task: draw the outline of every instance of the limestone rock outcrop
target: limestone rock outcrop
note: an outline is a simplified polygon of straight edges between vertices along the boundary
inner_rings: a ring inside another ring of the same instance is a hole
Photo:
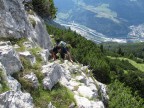
[[[45,64],[48,63],[48,59],[50,54],[48,49],[43,49],[40,53],[42,59]]]
[[[105,108],[103,102],[102,101],[98,101],[94,102],[96,101],[91,101],[88,99],[87,98],[76,95],[73,97],[75,97],[78,107],[79,108]]]
[[[33,100],[29,93],[23,93],[20,91],[14,92],[16,91],[9,91],[5,92],[1,94],[0,95],[0,108],[33,108],[34,107],[33,104]]]
[[[24,36],[28,36],[29,30],[29,23],[27,19],[27,15],[26,15],[24,7],[21,0],[0,0],[0,36],[5,37],[12,37],[19,38]]]
[[[6,78],[7,84],[8,82],[7,86],[9,87],[9,90],[1,94],[0,95],[0,108],[32,108],[34,107],[33,102],[33,100],[30,94],[28,93],[23,93],[21,90],[21,86],[19,82],[15,79],[9,75],[8,76]],[[5,76],[7,75],[6,74],[5,70],[1,70],[5,73],[2,73],[6,75]]]
[[[61,70],[62,72],[60,65],[58,64],[48,63],[50,64],[42,66],[42,73],[44,74],[45,78],[43,79],[43,83],[44,89],[48,89],[51,90],[54,85],[58,82],[61,77],[61,72],[62,74]]]
[[[85,86],[79,86],[78,91],[79,94],[84,97],[91,99],[97,96],[97,92],[93,92],[89,87]]]
[[[18,55],[9,41],[5,42],[0,42],[0,61],[5,68],[6,72],[8,75],[11,74],[12,74],[21,70],[23,67],[20,60]]]
[[[19,82],[15,79],[9,75],[8,77],[7,75],[8,80],[7,78],[8,82],[8,85],[10,90],[15,91],[20,91],[21,90],[21,86]]]
[[[72,91],[73,91],[74,95],[74,97],[76,101],[78,108],[104,108],[104,104],[101,99],[97,98],[99,97],[99,93],[98,89],[96,85],[98,84],[96,80],[92,79],[92,77],[90,75],[90,71],[87,66],[84,66],[80,64],[74,63],[68,62],[70,61],[65,60],[64,63],[60,64],[64,71],[61,72],[63,72],[60,82],[62,84]],[[68,76],[69,78],[69,79],[67,78]]]
[[[19,82],[10,75],[14,74],[12,73],[19,72],[23,66],[22,65],[19,59],[19,57],[15,50],[13,48],[10,42],[0,42],[0,68],[2,72],[2,80],[6,82],[6,86],[8,87],[7,91],[6,91],[1,94],[0,95],[0,108],[32,108],[34,107],[33,102],[33,100],[30,94],[28,93],[23,93],[21,90],[21,86]]]
[[[37,44],[38,44],[43,48],[50,49],[52,45],[51,44],[50,38],[47,32],[46,28],[44,24],[44,21],[38,16],[36,14],[32,15],[28,15],[28,14],[25,9],[25,7],[23,3],[24,0],[0,0],[0,37],[5,37],[12,38],[10,37],[16,38],[27,37],[32,41]],[[35,23],[35,27],[33,27],[31,23],[30,18]],[[29,0],[25,0],[26,2],[30,2]]]
[[[51,49],[52,45],[51,43],[49,34],[47,32],[46,28],[44,24],[44,22],[40,17],[35,14],[33,15],[28,15],[29,19],[31,19],[35,24],[35,25],[32,29],[31,34],[32,40],[38,44],[43,48],[47,49]]]
[[[43,64],[42,69],[41,71],[44,76],[44,78],[42,82],[44,89],[46,89],[51,90],[54,85],[59,82],[60,83],[68,89],[72,91],[74,95],[74,99],[76,100],[76,104],[78,108],[105,108],[104,104],[108,99],[107,90],[105,85],[99,82],[92,77],[91,70],[88,69],[88,66],[84,66],[81,64],[73,62],[74,63],[72,63],[67,60],[62,61],[58,60],[52,62],[48,62],[47,64]],[[25,58],[30,60],[32,55],[27,51],[23,52],[19,52],[19,55],[15,51],[12,46],[10,42],[0,42],[0,60],[1,66],[0,64],[1,69],[5,72],[5,77],[8,84],[9,90],[1,94],[0,95],[0,107],[3,108],[7,107],[18,108],[32,108],[34,107],[33,103],[33,99],[29,93],[23,93],[21,90],[21,85],[17,80],[10,76],[15,72],[17,72],[23,67],[19,59],[19,57],[20,56],[24,56]],[[23,78],[31,83],[36,90],[39,86],[39,82],[36,76],[32,71],[32,73],[28,72],[27,74],[24,74],[22,78]],[[42,60],[46,62],[47,58],[46,59],[47,54],[47,50],[42,50],[44,51],[42,55],[46,58]],[[54,107],[51,103],[47,106],[50,108],[54,108]],[[10,65],[14,66],[12,70]],[[29,50],[30,47],[29,46],[27,50]],[[37,52],[40,54],[41,56],[41,52]],[[14,67],[20,67],[18,69]],[[13,62],[9,61],[13,60]],[[75,106],[75,103],[74,105],[71,106]]]
[[[90,71],[87,66],[82,66],[81,64],[73,63],[70,62],[66,60],[62,63],[61,61],[57,60],[52,63],[48,63],[48,65],[43,66],[43,70],[42,71],[45,76],[46,76],[43,81],[44,87],[50,90],[56,83],[56,82],[60,82],[62,85],[66,87],[74,93],[74,97],[76,101],[78,108],[105,108],[104,103],[102,102],[106,101],[102,99],[107,99],[108,97],[106,90],[106,86],[101,84],[90,76]],[[101,95],[102,98],[100,100],[99,96],[100,98],[99,94],[102,92],[104,92],[104,95]]]

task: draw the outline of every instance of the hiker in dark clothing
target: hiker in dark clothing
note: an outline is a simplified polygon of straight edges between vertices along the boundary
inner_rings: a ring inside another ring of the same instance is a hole
[[[66,43],[62,41],[61,41],[58,43],[57,44],[53,49],[52,52],[52,56],[54,59],[55,60],[58,58],[57,53],[60,53],[61,58],[63,59],[67,59],[72,62],[73,62],[71,58],[70,54],[67,47],[66,48]]]
[[[58,56],[56,54],[61,52],[61,47],[57,46],[55,46],[51,52],[52,54],[52,58],[53,56],[54,60],[58,59]]]

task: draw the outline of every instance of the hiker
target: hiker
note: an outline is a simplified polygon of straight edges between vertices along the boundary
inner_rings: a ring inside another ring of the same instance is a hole
[[[71,56],[69,50],[66,46],[66,43],[62,41],[59,42],[58,40],[57,43],[55,47],[53,48],[52,52],[52,56],[54,59],[54,60],[58,59],[57,53],[60,53],[61,58],[63,59],[67,59],[72,62],[73,62],[71,58]]]
[[[55,46],[52,50],[51,52],[52,56],[54,59],[54,60],[58,59],[57,53],[60,53],[61,51],[61,47],[57,46]]]

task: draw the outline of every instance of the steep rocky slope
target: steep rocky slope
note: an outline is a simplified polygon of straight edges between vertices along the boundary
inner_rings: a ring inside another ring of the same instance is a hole
[[[59,83],[65,87],[65,92],[70,91],[74,100],[70,99],[71,104],[68,103],[68,107],[73,108],[77,107],[82,108],[105,108],[104,104],[107,102],[108,98],[106,87],[105,85],[97,81],[92,77],[91,70],[88,69],[88,67],[78,63],[72,63],[66,60],[64,61],[60,60],[54,61],[48,59],[50,54],[49,51],[52,47],[50,38],[45,28],[43,20],[33,12],[27,11],[25,9],[23,0],[0,0],[0,60],[0,108],[27,108],[42,107],[41,102],[39,107],[36,102],[36,98],[40,98],[42,101],[41,94],[41,90],[44,90],[49,93],[44,97],[48,97],[53,90],[56,84]],[[53,104],[51,99],[49,100],[45,100],[45,107],[54,108]],[[32,0],[25,0],[26,3]],[[11,41],[5,41],[9,39]],[[67,99],[65,99],[67,104]],[[59,108],[62,106],[58,106]]]
[[[7,37],[12,38],[10,37],[17,38],[26,37],[30,39],[32,41],[40,45],[41,47],[50,49],[51,48],[51,44],[49,36],[45,28],[43,20],[39,17],[33,12],[30,13],[29,10],[27,11],[24,9],[26,8],[23,3],[27,1],[27,0],[0,0],[0,37]],[[32,0],[28,0],[28,3],[30,1]]]
[[[25,66],[27,62],[24,60],[29,61],[29,62],[32,67],[36,64],[40,63],[39,62],[36,56],[32,54],[31,50],[35,48],[36,47],[27,47],[27,45],[24,46],[25,50],[21,51],[17,50],[21,47],[17,45],[12,46],[10,42],[1,42],[0,45],[0,51],[1,53],[0,58],[2,75],[1,76],[1,80],[5,81],[8,88],[7,90],[3,91],[0,95],[0,106],[3,108],[7,107],[10,108],[11,106],[15,108],[32,108],[34,107],[33,100],[32,96],[28,93],[23,91],[22,93],[21,88],[21,87],[25,86],[24,83],[30,83],[31,88],[30,92],[31,91],[32,93],[34,88],[36,90],[41,87],[46,90],[52,90],[56,83],[60,83],[72,92],[74,96],[75,102],[76,100],[76,106],[74,103],[73,107],[77,106],[80,108],[82,107],[87,108],[104,108],[104,103],[106,103],[108,99],[107,91],[105,85],[95,80],[92,76],[91,70],[88,69],[88,67],[78,63],[72,63],[66,60],[64,61],[59,60],[55,61],[47,62],[47,60],[43,61],[48,56],[47,54],[43,55],[43,50],[37,51],[37,54],[41,55],[41,58],[44,58],[39,68],[40,69],[40,73],[38,73],[44,76],[41,81],[40,79],[39,81],[38,75],[35,71],[37,70],[33,70],[34,72]],[[3,88],[3,83],[1,83],[1,91]],[[16,74],[21,76],[19,77],[15,77],[15,76]],[[22,82],[22,79],[26,81],[27,82]],[[24,44],[29,42],[24,42]],[[14,77],[17,79],[12,78]]]

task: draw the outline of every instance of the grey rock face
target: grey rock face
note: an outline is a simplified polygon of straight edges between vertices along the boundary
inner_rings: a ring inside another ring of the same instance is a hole
[[[48,58],[50,54],[48,50],[49,49],[43,49],[40,53],[41,56],[45,64],[46,63],[48,62]]]
[[[51,49],[51,43],[50,38],[48,34],[45,26],[44,25],[44,21],[42,21],[42,19],[36,15],[31,15],[28,17],[26,10],[25,12],[24,4],[22,3],[24,0],[0,0],[0,37],[12,37],[16,38],[27,37],[30,39],[30,37],[32,41],[40,45],[42,48]],[[29,17],[33,17],[34,18],[33,20],[35,23],[35,27],[33,27],[30,21]],[[29,0],[25,0],[26,2],[31,1]]]
[[[9,88],[13,91],[20,91],[21,90],[21,86],[19,82],[17,80],[10,76],[6,77],[8,78],[8,84]]]
[[[33,20],[36,24],[34,28],[33,26],[32,36],[33,40],[37,43],[43,48],[47,49],[51,49],[51,43],[50,38],[47,32],[46,28],[44,24],[44,22],[39,16],[35,15],[29,15],[29,19]]]
[[[97,96],[97,93],[93,92],[89,87],[85,86],[79,86],[78,90],[79,94],[80,94],[84,97],[89,97],[87,98],[91,99]]]
[[[107,104],[109,99],[107,88],[107,86],[106,85],[99,82],[98,84],[99,86],[102,99],[103,102]]]
[[[0,95],[0,108],[32,108],[34,107],[33,102],[33,100],[29,93],[23,93],[21,90],[21,86],[19,82],[15,79],[9,75],[6,74],[6,71],[4,66],[0,63],[0,69],[2,70],[3,74],[3,79],[1,79],[7,82],[7,86],[9,87],[10,91],[5,92],[1,94]]]
[[[81,97],[77,95],[73,96],[75,97],[77,104],[78,108],[105,108],[103,102],[101,101],[96,101],[98,102],[91,101],[84,97]]]
[[[0,108],[33,108],[34,107],[33,103],[33,100],[29,93],[23,93],[20,91],[14,92],[16,91],[10,91],[6,92],[2,94],[0,94]]]
[[[9,46],[10,42],[0,42],[0,61],[4,67],[6,71],[7,74],[9,74],[7,75],[12,74],[21,70],[23,67],[20,60],[18,55],[15,51],[11,45],[10,44]]]
[[[3,37],[12,37],[19,38],[25,36],[29,35],[28,34],[29,29],[28,24],[29,26],[27,18],[24,8],[24,7],[21,0],[0,0],[0,8],[1,6],[0,11],[0,35]]]
[[[100,84],[99,83],[99,82],[94,79],[90,76],[89,77],[91,69],[90,71],[88,68],[88,66],[83,66],[80,64],[76,63],[72,63],[66,60],[65,59],[64,63],[56,62],[61,64],[59,65],[61,66],[63,71],[62,72],[62,76],[60,80],[60,83],[69,89],[74,93],[74,97],[76,101],[77,105],[78,108],[105,108],[104,106],[103,99],[100,100],[98,97],[99,93],[99,87],[95,86]],[[105,86],[103,86],[104,93],[106,93],[105,90],[106,90]],[[106,94],[105,94],[106,96],[108,95]],[[101,96],[103,97],[102,94]]]
[[[43,83],[44,89],[48,89],[51,90],[54,85],[60,80],[62,71],[61,66],[59,64],[55,64],[51,63],[52,64],[44,65],[42,68],[42,72],[45,76],[44,80],[43,78]]]

